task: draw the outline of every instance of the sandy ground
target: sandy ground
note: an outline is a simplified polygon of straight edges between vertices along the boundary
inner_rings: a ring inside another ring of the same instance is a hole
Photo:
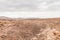
[[[8,19],[4,18],[6,19],[0,19],[0,40],[60,40],[60,18],[56,18],[46,19],[14,19],[6,18]]]

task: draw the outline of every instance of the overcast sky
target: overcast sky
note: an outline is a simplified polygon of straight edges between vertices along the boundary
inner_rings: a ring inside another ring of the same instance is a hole
[[[60,10],[60,0],[0,0],[0,11],[49,11],[47,10],[52,11]]]
[[[55,12],[54,10],[54,12],[48,11],[50,12],[45,11],[43,12],[0,12],[0,16],[3,16],[13,18],[59,18],[60,16],[60,12],[59,11]]]
[[[0,0],[0,16],[5,16],[14,18],[15,16],[15,18],[19,17],[28,18],[29,17],[30,18],[34,17],[35,18],[51,18],[52,16],[52,18],[56,17],[60,17],[60,11],[59,13],[60,9],[60,0]]]

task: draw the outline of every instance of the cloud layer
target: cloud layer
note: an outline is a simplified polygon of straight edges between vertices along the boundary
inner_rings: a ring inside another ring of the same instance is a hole
[[[52,12],[51,11],[49,12],[45,12],[47,11],[43,12],[0,12],[0,16],[2,16],[14,18],[60,18],[60,12],[54,12],[56,11]]]
[[[0,0],[0,11],[47,11],[48,10],[50,11],[53,10],[51,11],[60,10],[60,0]]]

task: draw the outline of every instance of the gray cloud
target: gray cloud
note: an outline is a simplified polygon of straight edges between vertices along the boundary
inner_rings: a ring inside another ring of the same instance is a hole
[[[52,11],[56,10],[60,10],[60,0],[0,0],[0,11],[43,11],[50,10],[48,11],[54,10]]]

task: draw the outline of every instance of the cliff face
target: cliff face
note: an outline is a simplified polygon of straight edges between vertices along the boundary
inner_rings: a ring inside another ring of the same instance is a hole
[[[15,20],[11,19],[13,20],[4,19],[6,20],[0,19],[0,40],[60,40],[60,18],[55,18],[57,19],[54,18],[52,19],[23,19],[19,20],[21,19]]]

